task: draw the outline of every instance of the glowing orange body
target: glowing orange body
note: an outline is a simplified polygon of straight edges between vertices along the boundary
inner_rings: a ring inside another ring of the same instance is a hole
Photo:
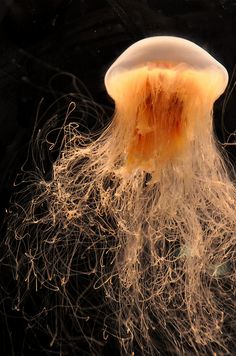
[[[165,91],[160,90],[154,95],[151,93],[149,81],[147,79],[146,90],[146,96],[138,108],[137,115],[137,123],[134,132],[134,136],[131,144],[129,147],[129,159],[139,156],[143,160],[147,161],[156,154],[160,156],[164,154],[163,150],[169,155],[175,149],[177,149],[177,145],[183,132],[184,124],[186,121],[183,115],[183,101],[177,97],[177,93],[173,93],[172,95],[167,95]]]
[[[178,158],[192,141],[194,135],[199,135],[206,125],[204,121],[209,115],[215,97],[215,88],[217,81],[213,71],[198,70],[185,65],[171,62],[155,62],[149,62],[142,66],[129,71],[125,71],[112,79],[110,94],[116,101],[116,117],[115,122],[116,130],[119,134],[119,146],[122,146],[126,156],[124,168],[129,172],[138,167],[151,173],[155,172],[172,160]]]

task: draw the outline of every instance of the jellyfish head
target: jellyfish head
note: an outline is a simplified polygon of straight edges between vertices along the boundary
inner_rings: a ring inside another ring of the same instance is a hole
[[[224,67],[207,52],[197,45],[185,39],[168,36],[159,36],[144,39],[135,43],[120,55],[107,71],[105,78],[105,84],[108,94],[115,100],[116,109],[114,123],[119,140],[125,155],[124,164],[125,170],[130,171],[141,169],[152,173],[174,160],[179,158],[195,138],[211,128],[211,114],[214,101],[224,92],[228,79],[228,74]]]

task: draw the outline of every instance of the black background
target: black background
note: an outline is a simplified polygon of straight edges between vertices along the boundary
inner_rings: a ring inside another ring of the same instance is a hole
[[[13,183],[26,157],[27,149],[36,118],[37,109],[42,98],[44,98],[44,107],[48,106],[55,100],[54,91],[58,94],[66,93],[71,90],[71,78],[76,77],[82,81],[95,101],[104,107],[107,117],[111,116],[114,106],[105,91],[103,80],[106,70],[115,58],[132,43],[142,38],[155,35],[169,35],[182,36],[195,42],[204,48],[225,66],[229,72],[232,88],[235,80],[234,69],[236,62],[236,48],[235,44],[236,28],[236,1],[230,0],[71,0],[0,0],[0,167],[0,186],[1,220],[13,190]],[[22,346],[26,324],[18,313],[11,310],[10,304],[4,302],[4,293],[2,290],[2,313],[0,329],[0,355],[36,355],[37,352]],[[233,132],[236,128],[236,114],[235,94],[233,90],[227,101],[227,95],[222,96],[215,105],[214,125],[218,138],[223,142],[227,137],[227,132]],[[234,146],[229,146],[228,150],[230,159],[234,164],[236,156]],[[111,344],[104,352],[115,354],[115,344]],[[4,269],[2,270],[4,284],[9,277]],[[225,103],[224,119],[222,128],[222,109]],[[72,73],[72,77],[61,74],[65,72]],[[40,344],[45,341],[36,334]],[[84,124],[93,127],[93,122],[88,122]],[[52,88],[52,79],[56,76],[57,80],[53,80],[53,91]],[[48,354],[41,351],[42,355]],[[30,344],[29,338],[26,343]]]

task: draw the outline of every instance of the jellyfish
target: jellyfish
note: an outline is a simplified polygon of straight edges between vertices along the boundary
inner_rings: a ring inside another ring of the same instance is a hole
[[[191,41],[181,38],[169,36],[157,36],[143,39],[132,45],[119,56],[106,72],[105,85],[108,94],[115,101],[115,112],[112,120],[97,137],[82,133],[77,124],[68,124],[64,129],[64,139],[60,154],[53,164],[51,178],[46,180],[42,174],[31,174],[31,182],[21,195],[30,196],[29,200],[16,198],[15,206],[8,215],[9,226],[5,243],[15,262],[14,271],[16,280],[21,282],[17,298],[19,308],[26,288],[47,288],[61,296],[62,322],[68,310],[90,346],[93,354],[98,354],[94,334],[86,334],[86,325],[93,317],[94,310],[101,308],[99,323],[100,332],[99,343],[105,344],[109,338],[116,338],[121,355],[201,355],[230,354],[234,350],[235,308],[234,295],[235,291],[236,191],[232,180],[233,172],[219,144],[214,136],[212,119],[214,102],[225,90],[228,80],[227,70],[206,51]],[[87,291],[94,294],[98,293],[104,302],[99,306],[86,305]],[[89,285],[80,290],[80,281],[86,277]],[[59,328],[54,327],[53,342],[59,337]]]

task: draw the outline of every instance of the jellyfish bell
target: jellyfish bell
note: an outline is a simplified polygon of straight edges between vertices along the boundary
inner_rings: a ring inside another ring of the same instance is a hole
[[[228,80],[228,73],[224,67],[206,51],[191,41],[181,38],[169,36],[157,36],[141,40],[132,45],[120,55],[108,70],[105,76],[105,85],[108,93],[115,101],[116,109],[114,124],[117,139],[125,154],[123,171],[130,172],[138,168],[154,174],[157,170],[181,156],[191,143],[198,136],[211,131],[211,113],[214,102],[225,90]]]
[[[109,85],[110,80],[113,75],[142,66],[149,62],[153,63],[157,62],[167,65],[173,63],[180,64],[180,63],[188,65],[197,69],[213,67],[216,72],[216,74],[220,76],[222,80],[222,87],[219,91],[219,96],[224,90],[228,81],[228,75],[227,70],[206,51],[201,47],[190,41],[182,38],[171,36],[156,36],[143,39],[138,41],[132,45],[121,54],[110,67],[107,71],[105,77],[105,82],[106,88],[109,94],[111,89]]]

